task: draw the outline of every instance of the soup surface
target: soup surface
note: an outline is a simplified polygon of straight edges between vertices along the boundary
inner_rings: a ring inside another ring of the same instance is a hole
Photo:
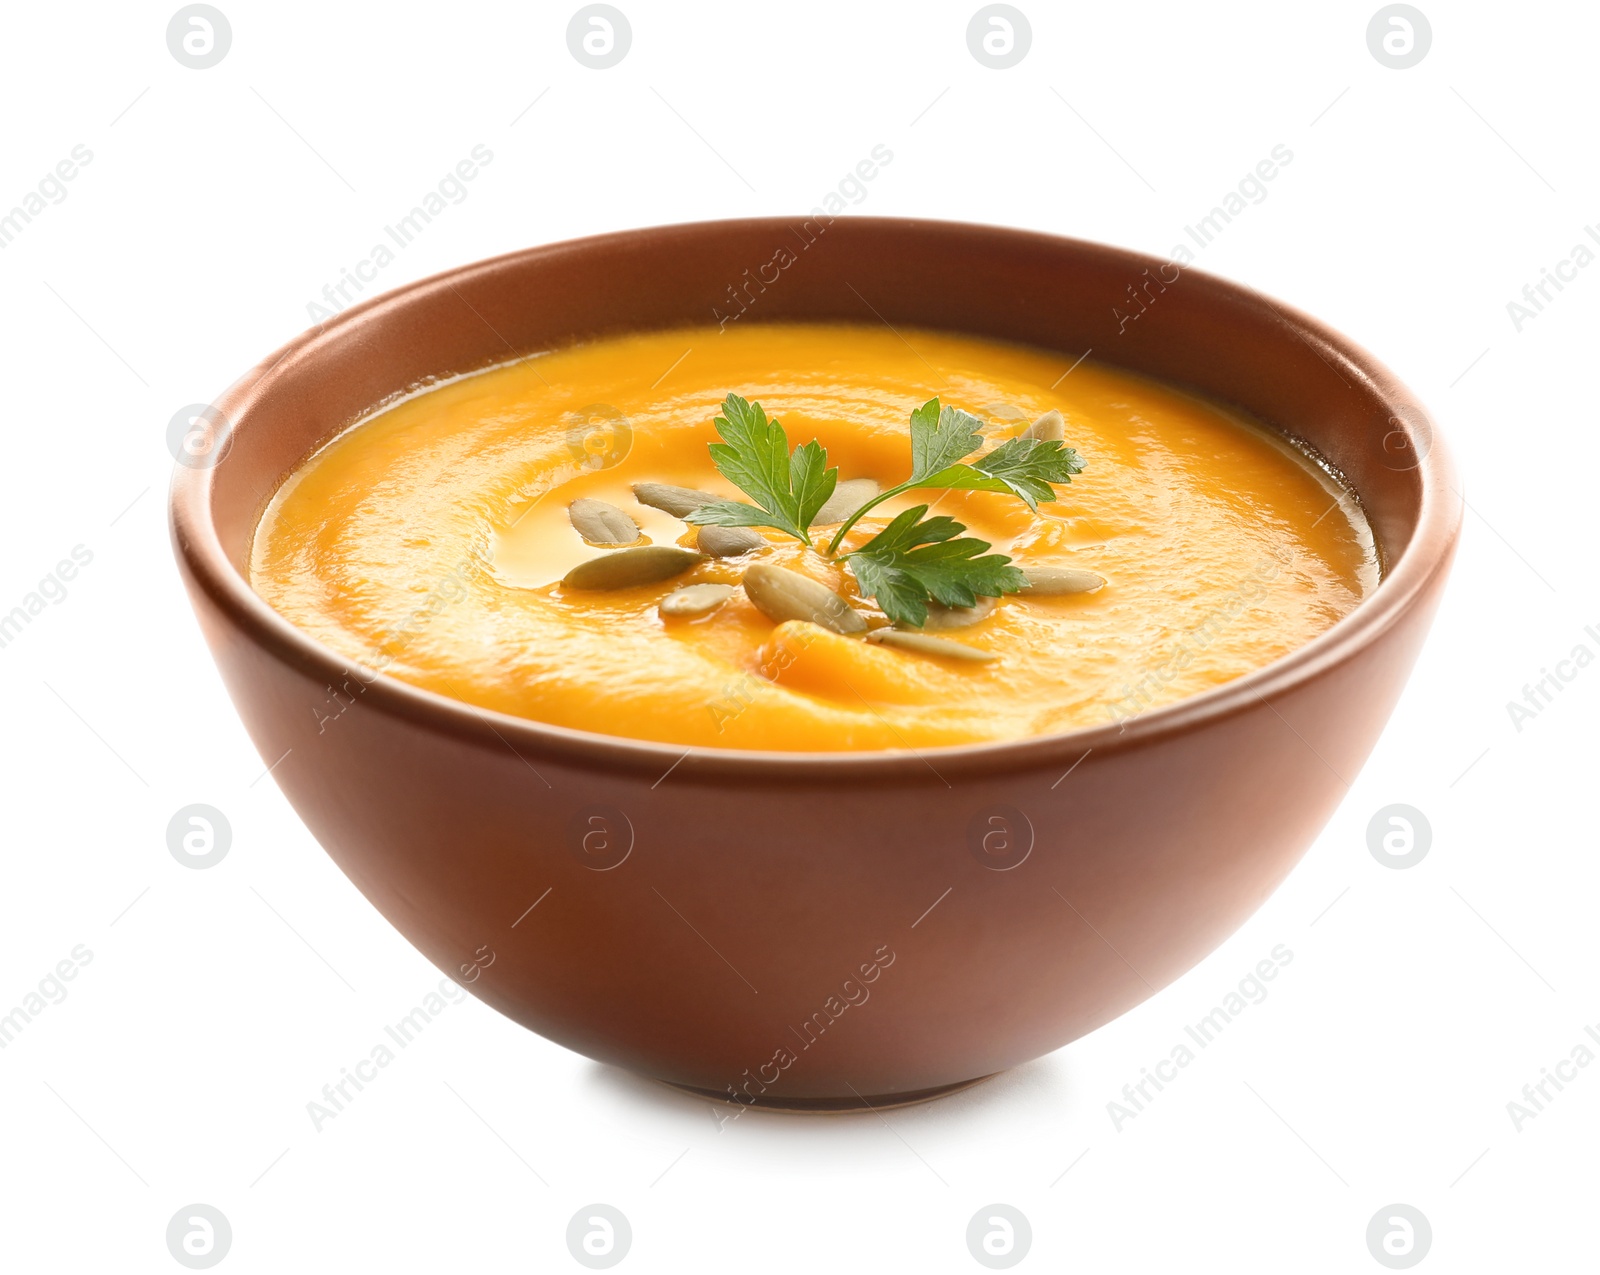
[[[309,457],[273,497],[253,540],[253,587],[289,621],[352,661],[351,684],[329,698],[329,716],[376,670],[488,709],[593,732],[692,746],[803,751],[905,749],[1020,738],[1112,723],[1237,678],[1303,645],[1348,613],[1378,581],[1378,555],[1360,506],[1335,479],[1284,441],[1214,405],[1133,375],[1052,353],[937,332],[840,325],[772,325],[650,333],[578,345],[430,387],[380,410]],[[923,491],[895,497],[863,517],[844,547],[859,545],[905,508],[927,503],[1023,566],[1075,567],[1098,573],[1104,587],[1059,597],[1009,593],[977,623],[939,633],[993,659],[952,659],[835,633],[801,619],[775,623],[739,588],[703,615],[663,616],[660,602],[690,583],[739,584],[751,562],[789,568],[837,590],[875,628],[889,624],[843,565],[773,529],[752,553],[697,562],[677,578],[619,589],[577,589],[561,582],[577,564],[618,550],[587,543],[568,510],[580,497],[604,500],[634,519],[643,544],[697,546],[697,528],[635,499],[632,484],[654,481],[748,500],[715,469],[707,449],[722,400],[729,391],[762,404],[795,444],[820,439],[841,480],[871,478],[887,490],[911,472],[908,414],[933,396],[980,417],[987,449],[1056,408],[1085,468],[1034,513],[1016,496],[980,491]]]

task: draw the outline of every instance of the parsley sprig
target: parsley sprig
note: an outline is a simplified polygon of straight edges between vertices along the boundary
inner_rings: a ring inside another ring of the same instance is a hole
[[[1015,437],[970,463],[966,460],[983,445],[981,419],[933,398],[910,414],[911,473],[907,480],[866,501],[843,521],[823,552],[847,563],[863,595],[872,597],[893,623],[922,626],[931,600],[950,607],[972,607],[980,596],[996,597],[1027,588],[1027,579],[1005,554],[989,553],[990,543],[961,535],[967,527],[946,515],[929,516],[928,504],[904,510],[864,545],[839,555],[845,536],[869,510],[900,494],[917,489],[978,490],[1015,495],[1036,512],[1039,503],[1057,500],[1053,484],[1066,483],[1084,467],[1075,451],[1058,441]],[[816,439],[790,450],[786,431],[757,404],[729,393],[714,424],[722,442],[709,445],[717,470],[755,502],[715,501],[691,512],[686,519],[700,525],[773,527],[814,548],[809,527],[839,481],[837,468],[828,466],[826,451]]]
[[[836,553],[844,537],[859,518],[875,506],[912,489],[962,489],[1009,493],[1021,497],[1035,513],[1039,502],[1057,499],[1051,483],[1066,483],[1084,468],[1076,452],[1055,440],[1011,439],[970,465],[961,462],[983,444],[981,419],[953,406],[941,406],[936,397],[911,414],[912,474],[906,481],[883,492],[865,504],[843,523],[828,545],[828,554]]]
[[[688,519],[691,523],[729,527],[771,527],[789,534],[812,548],[809,525],[836,488],[838,468],[828,468],[826,451],[816,439],[790,451],[787,436],[779,421],[768,419],[762,406],[730,393],[723,403],[723,414],[713,422],[723,442],[708,445],[718,472],[756,501],[755,506],[733,501],[715,501],[692,512]]]
[[[959,535],[966,527],[946,515],[927,517],[928,505],[918,505],[897,515],[878,535],[847,558],[863,594],[874,597],[885,614],[897,622],[920,626],[926,621],[929,598],[949,607],[974,607],[979,595],[995,597],[1029,587],[1023,574],[1006,555],[985,553],[991,546],[985,541]]]

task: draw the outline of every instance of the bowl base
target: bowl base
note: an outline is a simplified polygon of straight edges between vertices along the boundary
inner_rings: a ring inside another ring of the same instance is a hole
[[[797,1097],[762,1097],[735,1100],[725,1091],[720,1092],[668,1081],[659,1082],[680,1092],[728,1106],[788,1114],[858,1114],[912,1106],[936,1100],[978,1085],[1000,1073],[993,1073],[946,1085],[921,1090],[879,1095],[811,1098]]]

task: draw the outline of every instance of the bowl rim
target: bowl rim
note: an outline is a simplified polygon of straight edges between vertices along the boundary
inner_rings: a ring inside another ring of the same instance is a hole
[[[227,618],[273,657],[330,686],[357,670],[368,673],[361,704],[490,748],[506,747],[526,763],[530,755],[622,772],[673,774],[688,782],[734,779],[868,785],[911,777],[944,782],[1002,771],[1016,773],[1142,747],[1243,712],[1302,686],[1370,646],[1401,618],[1449,565],[1465,509],[1451,456],[1430,413],[1394,374],[1361,345],[1297,308],[1213,273],[1185,265],[1201,286],[1248,306],[1265,306],[1340,375],[1360,383],[1391,408],[1392,420],[1416,459],[1421,493],[1415,527],[1405,548],[1389,561],[1377,588],[1324,632],[1274,661],[1216,687],[1109,724],[1016,739],[916,748],[816,752],[689,746],[586,731],[507,714],[419,687],[337,653],[274,610],[227,557],[212,517],[215,475],[222,462],[200,468],[175,464],[169,495],[169,524],[174,552],[194,583]],[[234,446],[235,432],[274,383],[335,339],[342,329],[380,311],[405,309],[470,278],[530,260],[611,245],[637,247],[671,235],[786,228],[794,218],[762,217],[699,221],[635,228],[523,248],[432,274],[361,301],[299,334],[252,367],[213,400]],[[1122,257],[1133,275],[1165,259],[1090,240],[982,223],[927,218],[853,217],[833,219],[902,229],[971,232],[1025,248],[1031,245]]]

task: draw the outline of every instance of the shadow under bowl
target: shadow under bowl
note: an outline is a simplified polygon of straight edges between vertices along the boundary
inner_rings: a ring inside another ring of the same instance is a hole
[[[577,1052],[698,1092],[792,1109],[835,1109],[939,1094],[1045,1054],[1113,1019],[1189,969],[1239,926],[1285,877],[1340,801],[1387,720],[1429,626],[1452,559],[1461,517],[1449,462],[1424,408],[1369,353],[1307,316],[1229,282],[1111,247],[1015,230],[914,219],[748,220],[644,229],[522,251],[420,281],[350,309],[270,356],[217,400],[200,456],[176,471],[170,502],[174,549],[203,632],[248,732],[299,815],[354,884],[431,962],[510,1018]],[[943,329],[1099,358],[1228,404],[1311,444],[1359,494],[1385,557],[1385,579],[1352,613],[1305,647],[1233,683],[1116,725],[1021,741],[900,753],[812,754],[695,750],[575,731],[479,710],[352,664],[293,627],[252,591],[245,576],[254,525],[279,483],[317,446],[400,390],[581,339],[713,321],[730,283],[783,248],[797,259],[740,322],[851,321]],[[1130,286],[1158,299],[1137,322],[1125,321]],[[983,835],[1003,826],[1012,854],[995,861]],[[353,703],[329,722],[330,687]]]

